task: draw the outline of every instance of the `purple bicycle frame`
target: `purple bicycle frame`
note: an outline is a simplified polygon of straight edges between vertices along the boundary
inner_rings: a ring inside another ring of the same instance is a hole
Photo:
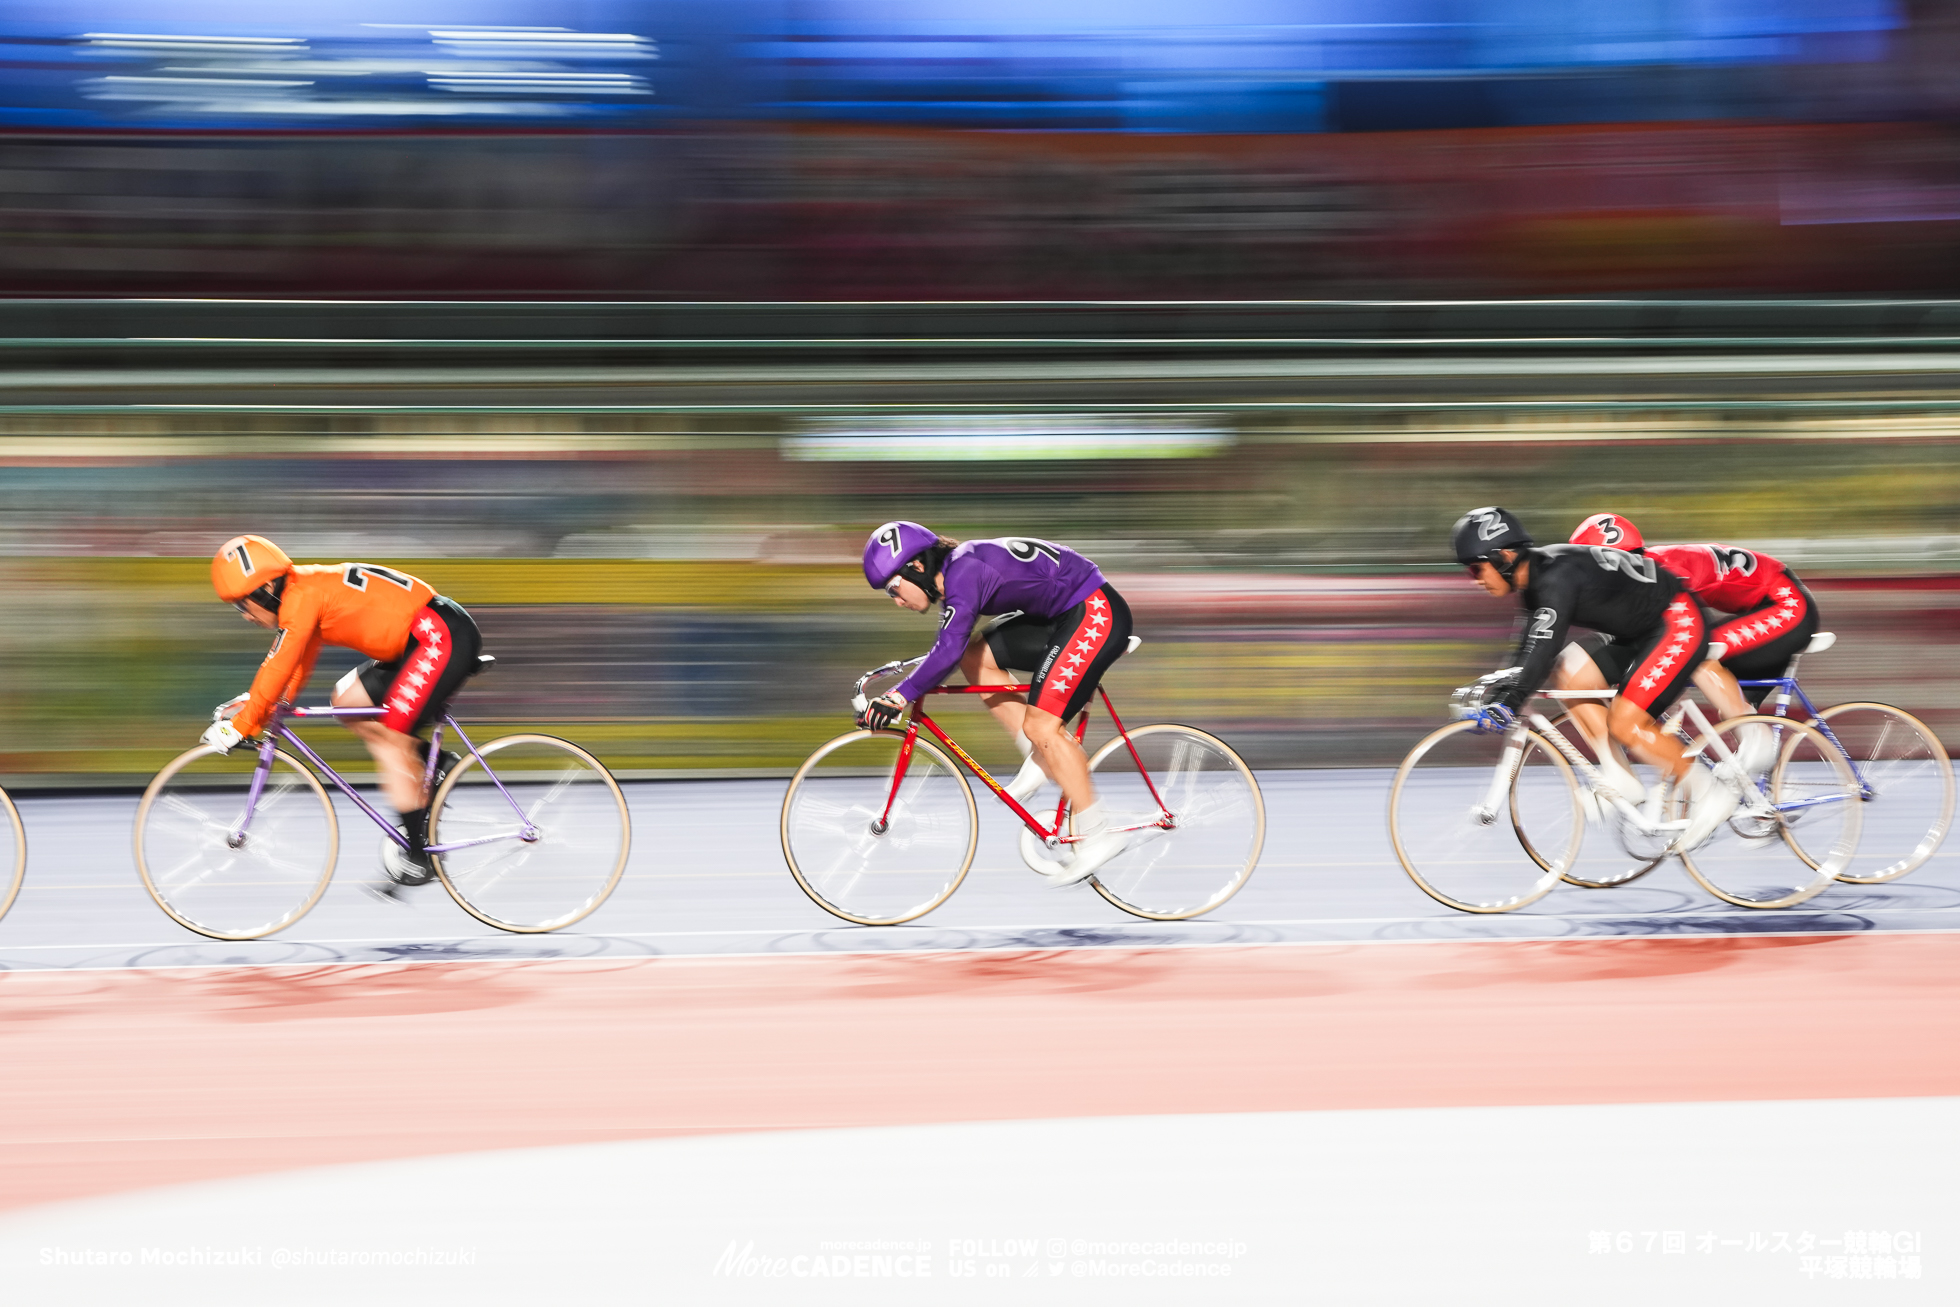
[[[300,708],[275,712],[271,729],[265,733],[243,817],[231,835],[231,841],[240,840],[250,825],[271,768],[273,752],[281,741],[289,744],[340,791],[352,800],[399,848],[408,849],[409,839],[352,787],[287,724],[293,718],[349,718],[382,716],[386,710],[378,707],[356,708]],[[446,714],[433,731],[424,773],[424,787],[432,781],[444,726],[453,729],[490,780],[510,804],[520,825],[515,837],[528,843],[537,841],[538,831],[454,718]],[[426,846],[427,852],[439,855],[512,837],[504,834]]]

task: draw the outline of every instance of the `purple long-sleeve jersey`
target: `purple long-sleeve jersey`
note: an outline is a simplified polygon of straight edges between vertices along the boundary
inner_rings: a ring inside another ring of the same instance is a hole
[[[1097,565],[1071,549],[1034,538],[1010,537],[966,542],[954,549],[943,566],[944,592],[940,633],[925,661],[898,687],[898,693],[909,702],[937,686],[958,664],[966,650],[975,621],[981,616],[1021,611],[1037,617],[1052,618],[1068,611],[1106,583]]]

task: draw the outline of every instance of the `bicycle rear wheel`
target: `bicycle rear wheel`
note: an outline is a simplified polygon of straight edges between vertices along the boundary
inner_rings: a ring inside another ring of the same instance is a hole
[[[14,903],[23,882],[27,856],[27,846],[23,822],[11,798],[4,790],[0,790],[0,917],[4,916]]]
[[[1266,823],[1262,796],[1249,768],[1229,746],[1210,734],[1186,726],[1162,724],[1142,727],[1128,733],[1135,755],[1120,735],[1104,744],[1090,759],[1099,807],[1115,826],[1140,826],[1168,812],[1172,826],[1140,829],[1132,846],[1097,871],[1089,882],[1104,899],[1132,915],[1155,920],[1187,919],[1214,910],[1242,888],[1254,870],[1263,847]]]
[[[1460,720],[1433,731],[1413,748],[1398,769],[1391,786],[1388,819],[1390,839],[1401,865],[1424,893],[1451,908],[1474,913],[1507,912],[1527,905],[1546,895],[1576,862],[1585,832],[1577,782],[1567,761],[1535,731],[1525,730],[1514,752],[1508,736],[1479,732],[1474,722]],[[1499,782],[1499,765],[1509,766],[1509,780]],[[1494,783],[1501,783],[1490,810]]]
[[[257,751],[241,748],[228,756],[200,745],[167,764],[150,783],[137,809],[134,840],[136,862],[145,887],[166,915],[192,931],[221,940],[250,940],[274,933],[301,918],[323,895],[337,860],[338,828],[331,801],[316,777],[295,758],[277,749],[248,825],[240,832],[259,759]]]
[[[556,737],[522,734],[495,739],[466,755],[451,771],[430,804],[430,844],[463,846],[431,856],[440,878],[454,900],[477,920],[514,933],[543,933],[569,926],[594,912],[613,891],[622,876],[630,848],[630,818],[624,796],[608,770],[588,751]]]
[[[1752,724],[1766,724],[1779,734],[1774,762],[1748,777],[1742,807],[1701,847],[1679,853],[1690,875],[1716,898],[1742,908],[1771,909],[1795,906],[1822,891],[1851,864],[1860,842],[1863,812],[1857,781],[1844,754],[1816,729],[1780,717],[1750,716],[1729,719],[1712,728],[1732,754],[1740,754],[1740,730]],[[1706,734],[1696,741],[1694,766],[1705,766],[1722,756]],[[1676,815],[1686,815],[1685,803],[1676,797]]]
[[[1948,754],[1930,727],[1905,711],[1880,703],[1856,702],[1825,708],[1818,716],[1847,754],[1864,792],[1863,828],[1855,855],[1837,880],[1858,884],[1876,884],[1898,879],[1919,867],[1939,849],[1950,829],[1955,809],[1955,780]],[[1806,856],[1802,830],[1792,831],[1800,854]]]
[[[978,829],[974,796],[963,774],[943,752],[924,738],[917,739],[895,794],[893,780],[904,736],[888,732],[855,731],[824,743],[796,772],[785,795],[780,821],[781,844],[792,875],[813,901],[837,917],[862,925],[892,925],[915,919],[943,903],[960,885],[976,854]]]

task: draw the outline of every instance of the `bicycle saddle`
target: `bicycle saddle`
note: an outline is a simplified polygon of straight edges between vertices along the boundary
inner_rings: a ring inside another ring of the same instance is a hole
[[[1824,652],[1834,646],[1836,639],[1835,633],[1823,631],[1814,634],[1803,652],[1807,654]]]
[[[476,667],[471,670],[470,676],[474,676],[490,669],[497,660],[493,655],[479,654]]]

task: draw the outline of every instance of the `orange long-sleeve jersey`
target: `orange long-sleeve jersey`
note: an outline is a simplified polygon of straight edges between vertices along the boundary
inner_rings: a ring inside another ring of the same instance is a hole
[[[399,658],[405,651],[415,615],[436,595],[433,589],[420,579],[392,569],[368,564],[345,563],[294,567],[279,605],[277,635],[251,686],[249,702],[233,717],[233,725],[243,736],[257,735],[279,701],[294,701],[306,683],[325,645],[350,648],[384,662]]]

